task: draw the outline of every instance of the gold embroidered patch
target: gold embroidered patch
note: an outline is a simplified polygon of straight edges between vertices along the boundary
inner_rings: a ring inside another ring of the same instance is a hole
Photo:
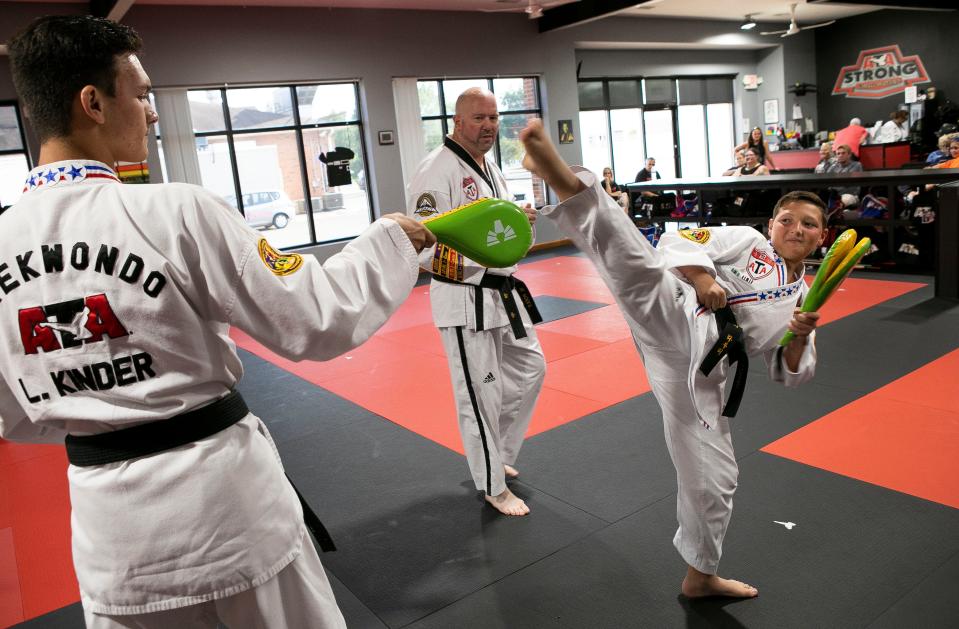
[[[261,238],[258,243],[258,252],[261,259],[270,271],[276,275],[281,276],[289,275],[295,272],[302,266],[303,260],[302,256],[298,254],[283,254],[272,247],[265,238]]]
[[[680,236],[701,245],[705,245],[710,240],[711,235],[708,229],[688,229],[679,231]]]
[[[426,217],[438,214],[437,205],[435,198],[432,194],[427,192],[420,195],[416,201],[414,213],[421,217]]]

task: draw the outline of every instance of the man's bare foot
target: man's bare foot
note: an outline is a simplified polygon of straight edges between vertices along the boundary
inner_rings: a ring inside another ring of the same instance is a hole
[[[681,588],[683,594],[688,598],[700,598],[710,596],[720,596],[740,598],[750,598],[758,596],[758,589],[746,583],[703,573],[689,566]]]
[[[529,514],[530,510],[526,503],[515,495],[507,488],[505,491],[496,496],[484,496],[486,501],[503,514],[514,516],[523,516]]]
[[[504,464],[504,471],[507,479],[516,479],[519,475],[519,471],[513,467],[507,464]]]

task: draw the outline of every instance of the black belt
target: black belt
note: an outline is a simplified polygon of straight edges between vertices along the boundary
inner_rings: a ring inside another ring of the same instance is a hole
[[[478,286],[460,282],[438,275],[432,275],[435,280],[442,282],[475,287],[475,311],[476,331],[485,330],[483,316],[483,293],[481,288],[496,289],[500,294],[512,328],[515,338],[520,339],[527,336],[523,322],[515,300],[511,293],[515,289],[533,324],[542,323],[542,317],[526,284],[515,277],[485,273]]]
[[[206,438],[240,421],[250,412],[239,391],[231,391],[228,395],[207,405],[162,421],[157,421],[109,432],[86,436],[67,435],[65,441],[66,450],[69,462],[74,466],[85,467],[107,464],[155,454]],[[335,550],[335,546],[327,530],[287,475],[301,504],[306,525],[324,552]]]
[[[748,360],[743,339],[743,332],[729,306],[714,312],[720,337],[707,354],[700,366],[700,370],[706,377],[724,356],[728,356],[729,365],[738,364],[728,399],[722,411],[723,416],[732,418],[736,415],[744,392],[748,371]]]

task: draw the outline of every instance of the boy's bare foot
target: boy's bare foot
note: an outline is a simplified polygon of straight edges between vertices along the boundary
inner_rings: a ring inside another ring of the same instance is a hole
[[[527,151],[522,163],[523,167],[544,179],[562,201],[574,195],[585,188],[583,184],[562,159],[546,132],[540,119],[531,119],[520,133],[519,137]]]
[[[758,596],[758,589],[746,583],[703,573],[689,566],[681,588],[683,594],[688,598],[700,598],[710,596],[721,596],[739,598],[750,598]]]
[[[507,464],[504,464],[504,471],[507,479],[516,479],[519,475],[519,471],[513,467]]]
[[[529,514],[530,510],[524,501],[519,498],[508,489],[496,496],[484,496],[486,501],[503,514],[514,516],[523,516]]]

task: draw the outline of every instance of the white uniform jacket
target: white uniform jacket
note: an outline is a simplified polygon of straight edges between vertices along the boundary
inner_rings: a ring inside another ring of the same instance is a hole
[[[681,279],[685,288],[684,311],[692,340],[689,370],[689,383],[701,420],[713,428],[722,406],[722,389],[703,385],[707,379],[699,370],[706,353],[718,339],[717,327],[709,310],[699,304],[695,290],[678,271],[677,267],[696,265],[708,270],[727,294],[727,302],[744,332],[745,350],[748,356],[763,355],[771,378],[788,386],[797,386],[813,377],[816,359],[814,336],[809,339],[796,373],[791,372],[783,365],[778,344],[793,313],[808,288],[802,276],[788,278],[786,266],[771,244],[760,232],[749,226],[731,226],[706,228],[665,233],[660,239],[659,248],[665,257],[666,267]]]
[[[708,378],[699,371],[704,355],[716,342],[718,334],[715,318],[698,302],[695,290],[678,271],[677,267],[695,265],[705,268],[726,291],[728,303],[744,331],[745,351],[751,356],[762,354],[767,363],[771,379],[791,387],[797,386],[813,377],[816,359],[815,332],[810,337],[796,372],[790,372],[782,362],[778,344],[797,304],[807,288],[802,276],[788,279],[786,267],[764,235],[750,227],[719,227],[665,233],[655,251],[603,190],[595,175],[576,167],[577,176],[589,187],[561,204],[572,209],[558,215],[563,232],[591,257],[616,296],[641,347],[651,377],[683,369],[701,421],[713,429],[722,411],[726,361],[722,361]],[[647,287],[658,282],[648,276],[668,272],[674,273],[677,294],[666,298],[681,311],[681,318],[656,330],[640,329],[647,323],[642,316],[632,318],[629,313],[642,313],[644,300],[656,298]],[[685,365],[666,364],[657,348],[680,346],[689,359]],[[542,214],[550,216],[554,211],[547,207]]]
[[[64,434],[94,434],[171,417],[225,396],[242,376],[242,367],[227,329],[235,325],[277,353],[292,359],[327,360],[365,341],[406,298],[417,277],[416,252],[398,224],[382,219],[321,266],[314,257],[278,253],[227,204],[202,188],[184,184],[121,186],[112,170],[99,162],[71,161],[45,165],[31,172],[23,198],[0,218],[0,436],[10,440],[62,442]],[[111,614],[148,613],[228,596],[265,582],[298,555],[305,531],[297,498],[285,478],[272,439],[253,414],[209,438],[160,454],[106,465],[69,468],[74,561],[84,603],[91,612]]]
[[[506,198],[508,194],[507,184],[501,172],[491,160],[485,158],[486,173],[482,172],[465,150],[448,136],[442,145],[431,152],[420,164],[408,187],[408,213],[420,221],[482,198]],[[465,326],[471,330],[477,330],[473,288],[433,280],[430,287],[431,305],[434,322],[437,327]],[[420,253],[421,265],[432,272],[466,284],[478,285],[485,273],[511,275],[518,269],[515,265],[507,268],[488,269],[442,244]],[[483,329],[490,329],[510,324],[498,290],[484,288],[483,303]]]

